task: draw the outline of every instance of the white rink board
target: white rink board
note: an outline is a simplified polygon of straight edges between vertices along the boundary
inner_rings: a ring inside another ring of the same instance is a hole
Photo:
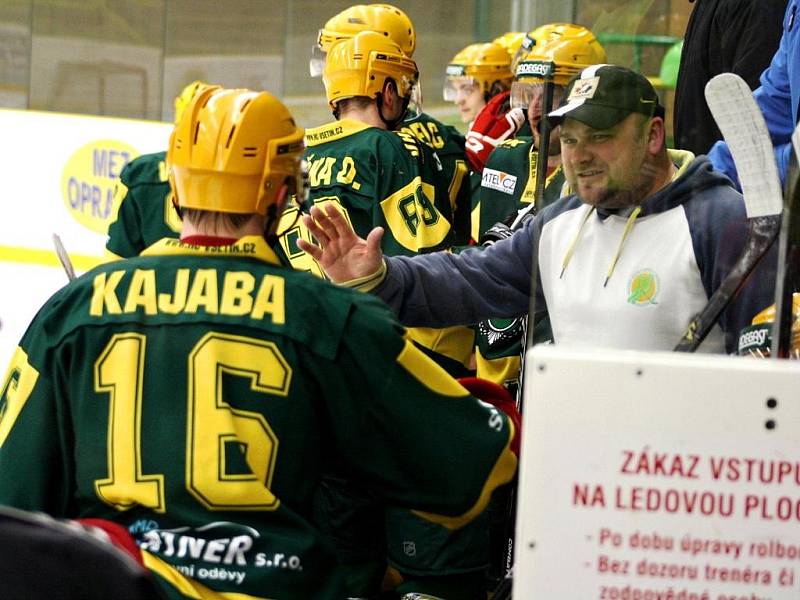
[[[110,211],[108,202],[114,189],[119,172],[127,161],[142,153],[166,149],[172,125],[166,123],[31,111],[0,110],[0,130],[6,143],[0,145],[0,162],[4,167],[3,173],[5,218],[0,221],[0,323],[0,377],[4,374],[9,360],[30,320],[53,293],[68,281],[56,257],[52,235],[59,234],[79,274],[103,259],[108,224],[116,218],[116,204]]]
[[[537,345],[526,359],[530,396],[525,398],[519,498],[516,529],[514,599],[655,599],[796,600],[800,595],[800,363],[719,356],[575,350]]]

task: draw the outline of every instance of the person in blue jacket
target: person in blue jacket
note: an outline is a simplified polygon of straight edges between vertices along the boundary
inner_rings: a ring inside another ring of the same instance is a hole
[[[798,107],[800,103],[800,25],[798,21],[798,0],[789,0],[783,20],[783,32],[778,49],[774,55],[770,64],[760,77],[760,86],[752,93],[764,116],[774,147],[776,160],[782,183],[784,182],[791,151],[791,135],[798,121]],[[727,145],[724,141],[717,141],[707,154],[715,169],[724,173],[738,185],[738,178],[736,168]]]
[[[485,249],[469,249],[456,255],[442,252],[410,258],[383,258],[379,251],[380,228],[374,230],[362,241],[334,211],[315,210],[305,221],[322,247],[305,243],[303,249],[313,255],[333,280],[371,291],[388,303],[406,325],[438,327],[527,314],[533,252],[538,260],[537,317],[549,315],[555,343],[622,349],[669,350],[676,345],[693,315],[702,309],[734,264],[744,244],[747,230],[744,203],[727,178],[715,172],[706,157],[666,149],[663,109],[651,84],[639,73],[614,65],[594,65],[583,70],[571,81],[560,107],[547,115],[560,139],[565,176],[574,194],[552,204],[514,234]],[[723,314],[719,324],[700,347],[701,352],[735,352],[738,332],[758,310],[771,303],[775,259],[774,252],[755,272],[744,289]]]

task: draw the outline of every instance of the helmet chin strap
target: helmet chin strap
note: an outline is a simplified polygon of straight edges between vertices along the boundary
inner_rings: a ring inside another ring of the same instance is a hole
[[[267,207],[266,211],[263,236],[271,248],[278,243],[279,237],[277,231],[280,214],[278,207],[285,204],[288,200],[289,192],[289,185],[284,181],[276,197],[276,202]]]

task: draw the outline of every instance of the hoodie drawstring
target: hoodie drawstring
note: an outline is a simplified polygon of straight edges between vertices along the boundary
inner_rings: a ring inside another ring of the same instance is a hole
[[[607,272],[603,287],[606,287],[614,271],[621,254],[624,244],[632,229],[637,218],[641,211],[641,206],[636,206],[629,216],[616,252]],[[583,219],[578,230],[569,245],[562,263],[562,269],[559,278],[563,278],[564,273],[573,256],[585,225],[595,209],[593,206],[586,214]]]

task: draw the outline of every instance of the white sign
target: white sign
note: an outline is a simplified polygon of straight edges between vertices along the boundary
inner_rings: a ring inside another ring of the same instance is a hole
[[[530,395],[525,398],[520,488],[516,537],[514,598],[651,600],[786,600],[800,598],[800,376],[800,362],[666,353],[605,352],[601,353],[536,345],[525,363]]]
[[[0,109],[0,127],[4,141],[0,148],[0,163],[3,167],[4,199],[4,219],[0,220],[0,363],[1,377],[21,336],[40,306],[68,280],[55,254],[53,233],[60,235],[78,273],[83,272],[103,260],[107,225],[117,217],[113,191],[120,171],[128,161],[143,153],[166,150],[172,126],[166,123]]]

